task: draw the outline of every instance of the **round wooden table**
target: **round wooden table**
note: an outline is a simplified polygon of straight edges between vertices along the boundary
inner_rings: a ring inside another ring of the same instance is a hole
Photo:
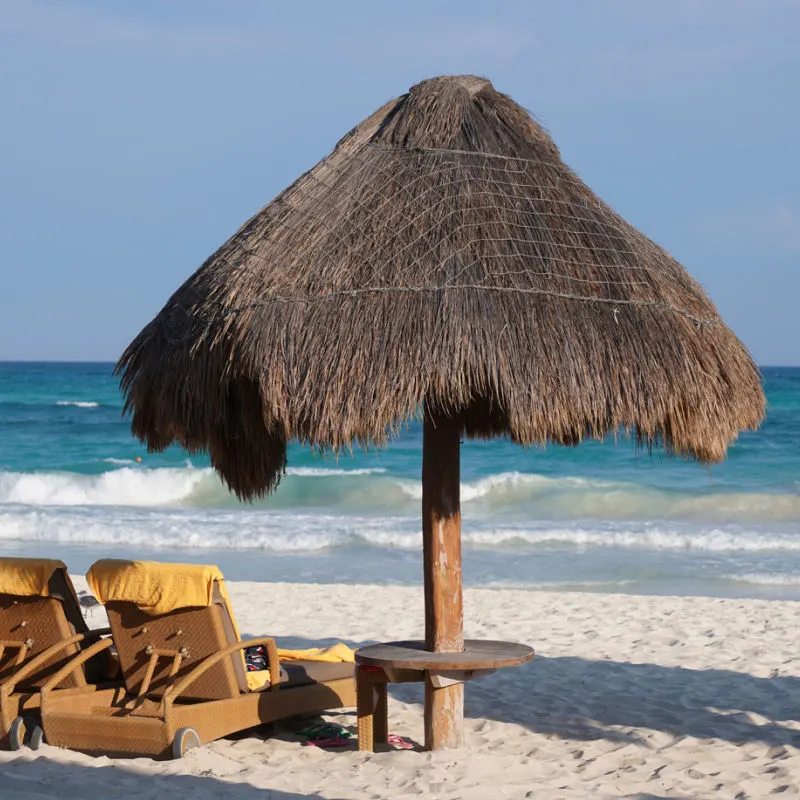
[[[358,740],[359,750],[373,751],[375,744],[387,743],[388,736],[387,687],[389,683],[410,682],[426,682],[430,691],[426,692],[426,747],[430,748],[430,710],[427,698],[440,689],[494,672],[498,668],[517,666],[534,658],[534,650],[526,645],[509,642],[485,640],[465,640],[463,652],[432,652],[425,649],[425,643],[419,639],[370,645],[357,650],[355,655],[357,688]]]

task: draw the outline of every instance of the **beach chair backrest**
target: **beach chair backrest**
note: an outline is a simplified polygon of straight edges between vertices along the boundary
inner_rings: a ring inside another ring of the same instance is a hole
[[[225,647],[238,641],[231,612],[224,596],[215,581],[211,603],[207,606],[182,608],[156,615],[146,613],[135,603],[120,601],[107,601],[106,608],[127,692],[134,697],[160,697],[166,689],[207,658]],[[241,651],[237,651],[210,668],[182,694],[182,699],[195,701],[224,699],[236,696],[247,689],[246,677]]]
[[[85,634],[88,629],[82,615],[78,598],[64,566],[61,562],[43,559],[0,558],[0,585],[4,589],[0,593],[0,683],[12,675],[20,666],[48,648],[76,634]],[[51,675],[79,651],[81,645],[77,642],[57,653],[39,669],[30,675],[18,689],[37,688]],[[80,671],[65,681],[65,686],[87,685],[84,673]],[[18,580],[21,576],[30,577],[33,571],[42,577],[38,586]]]

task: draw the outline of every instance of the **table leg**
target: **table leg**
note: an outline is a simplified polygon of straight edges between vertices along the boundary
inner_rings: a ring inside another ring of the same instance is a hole
[[[359,751],[374,751],[375,743],[386,743],[388,739],[388,716],[387,683],[384,673],[379,669],[359,667],[356,672],[357,692],[358,746]]]

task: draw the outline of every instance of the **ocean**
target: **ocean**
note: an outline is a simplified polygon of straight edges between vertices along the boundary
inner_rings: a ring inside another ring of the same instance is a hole
[[[61,557],[74,572],[83,572],[99,557],[132,557],[219,564],[228,579],[422,585],[420,514],[421,426],[413,422],[384,450],[356,451],[352,456],[323,457],[300,445],[290,446],[288,471],[275,494],[254,504],[243,504],[227,491],[205,457],[174,449],[152,455],[131,436],[111,363],[0,363],[0,554]],[[522,448],[508,441],[466,442],[462,449],[462,522],[466,586],[800,599],[800,368],[763,368],[769,415],[759,432],[747,432],[731,447],[727,461],[711,468],[639,450],[623,436],[574,448]]]

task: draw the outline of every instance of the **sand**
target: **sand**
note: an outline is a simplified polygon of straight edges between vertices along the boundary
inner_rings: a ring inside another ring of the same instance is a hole
[[[182,761],[95,758],[43,745],[41,751],[0,752],[0,799],[7,800],[58,798],[232,798],[239,800],[288,800],[292,798],[434,798],[467,800],[489,798],[737,798],[800,797],[800,603],[770,601],[491,590],[465,590],[466,636],[526,642],[537,648],[537,658],[529,664],[476,680],[466,685],[467,749],[456,753],[396,750],[371,754],[303,746],[292,725],[269,726],[192,750]],[[422,588],[249,583],[229,584],[241,630],[249,635],[273,635],[285,646],[341,640],[354,645],[422,635]],[[391,687],[390,731],[422,743],[422,686],[410,684]],[[354,713],[329,716],[344,725],[355,725]],[[94,626],[105,623],[102,609],[88,617]]]

